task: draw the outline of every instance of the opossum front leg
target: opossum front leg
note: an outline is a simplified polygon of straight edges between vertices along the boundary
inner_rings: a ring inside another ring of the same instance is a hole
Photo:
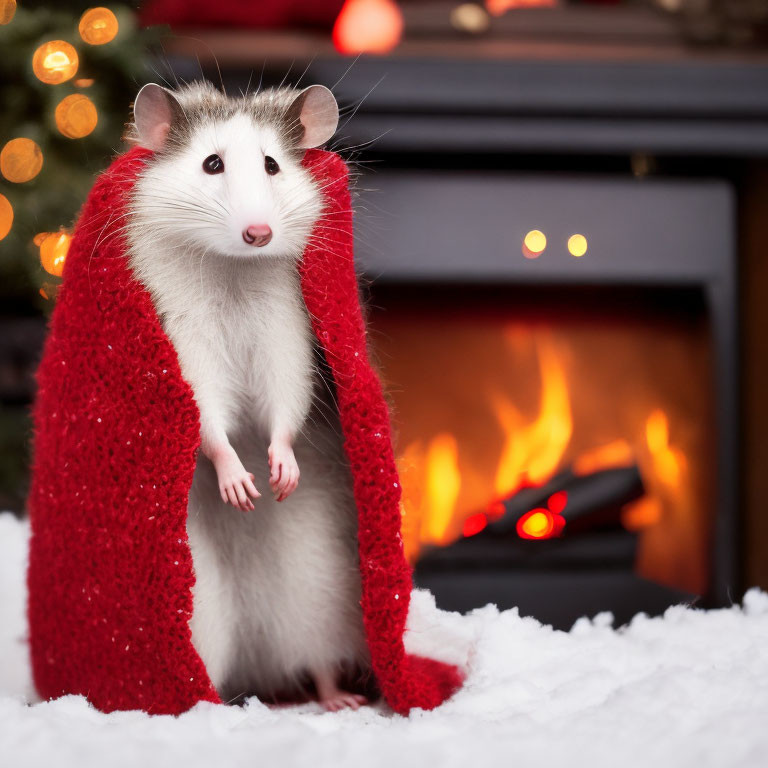
[[[254,475],[246,470],[228,438],[229,419],[225,392],[215,378],[213,372],[218,369],[216,357],[212,354],[203,340],[177,331],[174,335],[184,376],[191,384],[200,415],[201,451],[213,464],[216,471],[219,491],[223,501],[244,512],[255,509],[252,501],[261,495],[254,484]]]
[[[278,502],[288,497],[297,488],[300,473],[293,449],[294,440],[304,425],[311,406],[314,367],[311,344],[308,333],[303,324],[294,320],[286,323],[281,341],[264,350],[264,357],[267,362],[263,372],[267,385],[261,394],[269,425],[270,443],[268,450],[270,473],[270,486]],[[287,355],[284,350],[291,350]]]
[[[282,501],[292,493],[298,485],[300,472],[293,449],[293,439],[287,431],[282,431],[273,434],[268,451],[270,474],[269,482],[277,501]]]

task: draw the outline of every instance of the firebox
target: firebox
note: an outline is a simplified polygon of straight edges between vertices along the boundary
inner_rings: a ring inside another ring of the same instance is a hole
[[[734,200],[726,181],[524,176],[505,171],[459,172],[410,169],[375,174],[375,194],[362,193],[359,227],[358,259],[373,281],[370,304],[371,342],[391,396],[403,493],[403,539],[418,585],[430,588],[442,608],[465,611],[491,602],[566,627],[581,615],[610,609],[621,623],[639,611],[656,613],[679,601],[723,604],[734,581],[736,514],[735,457],[736,392]]]

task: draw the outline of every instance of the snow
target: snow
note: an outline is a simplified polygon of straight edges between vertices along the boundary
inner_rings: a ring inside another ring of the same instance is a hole
[[[243,707],[201,705],[180,717],[150,717],[140,712],[100,714],[81,697],[68,696],[48,703],[33,699],[24,635],[24,567],[28,527],[8,514],[0,514],[0,766],[185,766],[338,766],[347,765],[432,768],[458,766],[572,766],[607,767],[768,766],[768,595],[754,589],[746,593],[742,606],[707,612],[677,606],[654,620],[639,614],[628,627],[615,631],[609,614],[579,620],[569,633],[556,631],[514,611],[500,612],[490,605],[465,616],[438,611],[429,592],[415,592],[407,639],[410,650],[465,664],[469,675],[464,689],[440,709],[401,718],[379,704],[356,712],[322,713],[315,704],[274,709],[252,699]]]

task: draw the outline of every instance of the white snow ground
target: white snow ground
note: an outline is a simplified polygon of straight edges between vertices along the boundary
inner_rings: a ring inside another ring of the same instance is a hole
[[[202,704],[179,718],[150,717],[140,712],[100,714],[80,696],[39,703],[33,699],[24,636],[24,570],[28,528],[8,514],[0,514],[0,766],[120,766],[146,768],[153,766],[333,766],[447,768],[454,766],[557,766],[599,768],[714,766],[768,766],[768,595],[752,589],[741,607],[707,612],[673,607],[660,619],[637,616],[628,628],[615,632],[607,615],[580,620],[569,633],[555,631],[513,611],[499,612],[491,605],[465,617],[437,611],[429,593],[415,592],[407,642],[412,650],[467,664],[468,678],[464,689],[436,712],[414,712],[408,719],[393,715],[381,706],[334,714],[322,712],[314,705],[277,709],[252,700],[243,708]]]

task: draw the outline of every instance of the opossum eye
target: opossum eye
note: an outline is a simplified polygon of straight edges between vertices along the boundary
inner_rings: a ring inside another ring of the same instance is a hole
[[[224,164],[222,159],[216,154],[212,154],[203,161],[202,167],[205,172],[212,175],[224,172]]]
[[[265,156],[265,170],[269,175],[273,175],[277,174],[281,170],[278,164],[271,156]]]

